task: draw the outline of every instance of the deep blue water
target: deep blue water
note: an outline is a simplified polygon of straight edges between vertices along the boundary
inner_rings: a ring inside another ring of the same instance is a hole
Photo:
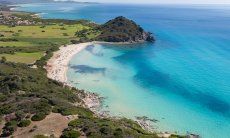
[[[99,45],[89,47],[77,55],[71,60],[68,74],[68,78],[76,87],[85,89],[96,92],[107,98],[105,102],[110,112],[115,115],[120,115],[132,118],[145,115],[151,118],[154,118],[160,121],[156,125],[159,130],[163,130],[176,131],[182,133],[191,132],[199,134],[205,138],[229,138],[230,122],[230,6],[190,5],[122,5],[96,4],[57,3],[50,3],[46,4],[31,4],[23,5],[18,9],[27,11],[38,12],[45,18],[88,19],[99,23],[103,23],[117,16],[123,15],[135,21],[149,31],[154,33],[157,41],[153,44],[151,43],[139,44],[130,48],[119,47],[108,45]]]

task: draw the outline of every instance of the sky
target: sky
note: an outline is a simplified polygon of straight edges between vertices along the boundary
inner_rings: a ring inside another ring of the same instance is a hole
[[[87,2],[85,1],[90,2],[97,2],[106,3],[104,2],[109,3],[144,3],[142,4],[146,3],[150,3],[153,4],[151,3],[164,4],[230,4],[230,0],[69,0],[72,1],[76,1]],[[67,0],[55,0],[58,1],[69,1]]]

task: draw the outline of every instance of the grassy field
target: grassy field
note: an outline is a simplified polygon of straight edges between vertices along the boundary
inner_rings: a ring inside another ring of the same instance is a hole
[[[27,46],[25,47],[30,46],[34,46],[34,44],[29,42],[26,42],[21,41],[17,42],[0,42],[0,46],[5,47],[24,47]]]
[[[0,25],[0,48],[5,52],[1,52],[0,57],[6,57],[7,61],[24,63],[29,64],[34,62],[39,59],[43,56],[44,51],[47,51],[47,49],[55,49],[60,46],[66,44],[70,43],[70,40],[75,39],[79,39],[75,35],[75,33],[82,30],[89,29],[90,27],[82,25],[83,24],[74,24],[70,25],[59,23],[55,23],[57,24],[48,25],[44,25],[22,26],[18,26],[12,27],[4,25]],[[14,51],[14,54],[9,54],[11,52],[8,51]]]
[[[0,54],[0,57],[4,57],[8,60],[6,61],[14,62],[19,63],[17,62],[21,63],[24,63],[29,64],[33,63],[37,60],[41,58],[44,54],[44,52],[35,52],[33,53],[23,53],[7,54]]]
[[[2,34],[6,37],[11,37],[18,38],[22,37],[27,38],[64,38],[74,37],[75,32],[78,31],[89,28],[80,24],[70,25],[56,24],[56,25],[36,26],[19,26],[13,27],[5,26],[1,25],[0,28],[1,31],[0,32]]]

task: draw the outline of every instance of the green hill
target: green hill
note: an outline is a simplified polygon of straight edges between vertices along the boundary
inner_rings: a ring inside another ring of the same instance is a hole
[[[139,42],[148,41],[153,42],[154,40],[153,36],[151,36],[151,33],[147,32],[145,32],[143,28],[138,25],[133,21],[126,18],[122,16],[120,16],[116,18],[112,20],[111,20],[100,26],[99,27],[99,31],[100,29],[101,33],[96,39],[101,41],[114,42],[128,42],[132,43]]]
[[[109,21],[104,24],[100,25],[96,25],[96,23],[93,28],[81,30],[81,31],[76,32],[75,36],[81,39],[72,42],[74,43],[91,41],[99,41],[112,42],[116,42],[135,43],[148,41],[149,42],[154,42],[155,40],[151,33],[149,32],[144,31],[144,29],[138,25],[133,21],[126,18],[122,16],[120,16],[116,18]]]

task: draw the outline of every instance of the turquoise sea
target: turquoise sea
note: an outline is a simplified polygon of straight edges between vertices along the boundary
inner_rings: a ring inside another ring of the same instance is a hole
[[[176,132],[184,134],[190,132],[198,134],[205,138],[230,138],[230,35],[230,5],[127,5],[105,4],[86,4],[62,2],[63,3],[28,4],[22,5],[17,9],[25,11],[39,12],[42,17],[47,18],[84,19],[88,19],[98,23],[102,23],[117,16],[123,15],[135,21],[142,26],[146,30],[153,32],[157,40],[154,44],[150,43],[138,44],[132,46],[126,47],[110,45],[94,45],[90,46],[78,54],[74,56],[69,65],[68,75],[68,81],[78,88],[85,89],[99,94],[105,98],[103,110],[108,110],[113,115],[123,116],[131,118],[138,116],[148,116],[159,121],[153,124],[157,130]]]

